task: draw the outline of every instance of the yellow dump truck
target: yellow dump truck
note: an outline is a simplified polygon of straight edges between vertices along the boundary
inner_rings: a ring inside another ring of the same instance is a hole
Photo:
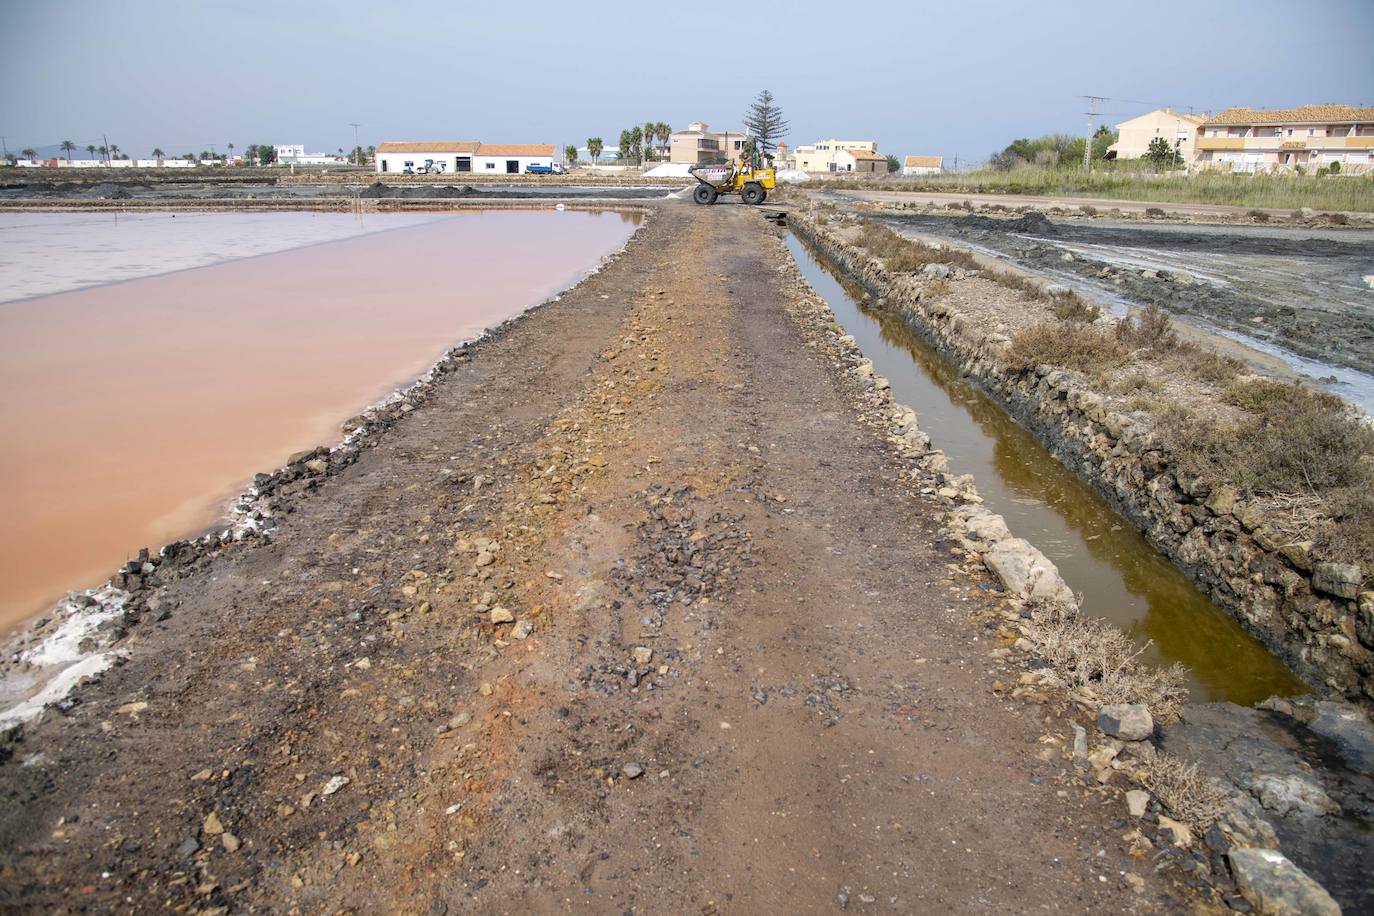
[[[746,155],[733,165],[693,166],[688,171],[699,183],[693,190],[693,199],[696,204],[709,205],[715,203],[720,195],[738,193],[744,203],[752,205],[762,204],[767,198],[767,192],[776,187],[775,169],[757,167]]]

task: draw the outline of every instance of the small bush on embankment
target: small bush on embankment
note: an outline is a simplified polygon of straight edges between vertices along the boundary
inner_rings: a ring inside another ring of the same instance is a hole
[[[1088,693],[1096,704],[1141,703],[1149,707],[1153,716],[1165,723],[1176,721],[1187,694],[1185,686],[1186,669],[1179,663],[1163,669],[1146,665],[1141,659],[1149,644],[1139,646],[1121,630],[1103,619],[1084,616],[1058,608],[1049,607],[1036,610],[1028,628],[1029,639],[1035,644],[1037,652],[1072,689]]]
[[[1195,763],[1188,763],[1175,756],[1160,752],[1155,755],[1148,768],[1147,784],[1163,805],[1178,819],[1199,830],[1204,830],[1220,819],[1225,811],[1227,794],[1223,789],[1201,772]]]
[[[1242,492],[1290,507],[1295,519],[1311,524],[1314,537],[1333,555],[1368,567],[1374,556],[1374,430],[1342,399],[1301,385],[1264,379],[1234,380],[1223,392],[1221,400],[1243,411],[1240,422],[1221,425],[1200,421],[1175,411],[1165,416],[1160,426],[1167,443],[1191,471],[1229,480]]]

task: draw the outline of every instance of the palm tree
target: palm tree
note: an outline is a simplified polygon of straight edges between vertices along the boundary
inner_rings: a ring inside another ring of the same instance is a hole
[[[228,152],[228,159],[232,163],[235,146],[232,142],[227,144]]]
[[[37,153],[33,148],[26,148],[21,151],[21,157],[31,161],[36,159]]]
[[[157,160],[159,166],[161,166],[166,153],[160,148],[154,148],[152,151],[153,158]]]
[[[110,158],[119,158],[120,148],[115,144],[110,144],[108,152]]]
[[[90,158],[94,160],[97,147],[93,144],[88,144],[85,148]]]
[[[76,149],[76,145],[70,140],[63,140],[60,145],[60,147],[67,155],[67,159],[70,164],[71,161],[71,153]]]
[[[185,153],[180,157],[184,160],[190,162],[195,162],[197,157],[192,153]]]
[[[576,146],[572,144],[565,145],[564,152],[565,161],[570,165],[576,162],[577,158],[577,150]]]
[[[599,161],[600,154],[604,148],[602,138],[598,137],[588,138],[587,145],[592,162],[594,164]]]
[[[656,134],[657,126],[656,122],[646,121],[642,128],[641,135],[642,143],[645,151],[642,157],[646,162],[649,158],[654,146],[654,141]]]
[[[102,145],[97,148],[101,159],[108,161],[109,147],[105,145]]]

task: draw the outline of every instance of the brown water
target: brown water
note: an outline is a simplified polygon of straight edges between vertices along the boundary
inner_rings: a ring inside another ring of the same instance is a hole
[[[807,279],[832,308],[838,321],[856,340],[877,371],[891,381],[894,398],[917,411],[921,425],[959,473],[972,473],[987,507],[1005,517],[1013,533],[1031,541],[1054,561],[1069,586],[1082,596],[1083,612],[1108,619],[1149,645],[1146,657],[1156,664],[1184,663],[1190,670],[1190,692],[1195,702],[1224,700],[1248,706],[1274,695],[1292,696],[1309,692],[1307,687],[1278,659],[1193,585],[1191,581],[1083,481],[1056,460],[1039,442],[895,315],[860,307],[861,290],[838,277],[793,236],[787,243]]]
[[[0,632],[49,606],[65,589],[95,585],[140,548],[191,535],[214,523],[255,472],[280,466],[293,451],[338,440],[340,422],[425,370],[447,347],[511,316],[571,283],[626,240],[640,215],[608,212],[489,211],[454,215],[419,225],[199,268],[0,305],[0,426],[6,433],[0,456],[0,503],[7,517],[0,531]]]

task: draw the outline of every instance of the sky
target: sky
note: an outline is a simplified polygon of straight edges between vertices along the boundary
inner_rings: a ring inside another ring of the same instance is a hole
[[[52,0],[4,0],[0,39],[0,135],[7,150],[110,141],[137,158],[159,146],[170,155],[258,143],[303,143],[311,152],[353,148],[354,121],[363,147],[386,140],[475,139],[491,143],[582,143],[596,135],[613,145],[622,129],[648,121],[707,121],[714,129],[737,128],[757,91],[771,89],[790,122],[789,145],[831,138],[876,140],[882,152],[982,160],[1017,137],[1086,130],[1087,94],[1109,98],[1098,107],[1107,124],[1162,106],[1214,112],[1229,106],[1282,107],[1325,102],[1374,105],[1374,0],[1254,1],[1167,7],[1105,2],[1017,2],[765,3],[602,3],[272,3]]]

